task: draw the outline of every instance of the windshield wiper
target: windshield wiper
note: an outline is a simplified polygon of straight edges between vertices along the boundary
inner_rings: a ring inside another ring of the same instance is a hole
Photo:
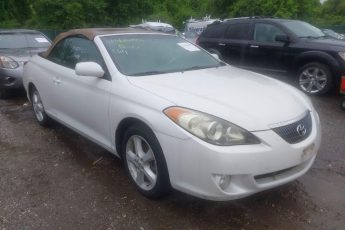
[[[0,49],[13,50],[29,49],[45,49],[48,47],[16,47],[14,48],[0,48]]]
[[[304,38],[313,39],[317,39],[327,37],[325,36],[299,36],[299,38]]]
[[[152,71],[148,71],[139,73],[129,74],[129,76],[138,76],[155,75],[168,73],[177,72],[183,72],[187,71],[203,69],[211,68],[215,68],[226,65],[222,63],[219,64],[221,65],[213,66],[194,66],[179,70],[161,71],[155,71],[157,70]]]
[[[191,66],[193,67],[189,67],[181,70],[181,72],[193,70],[197,70],[206,68],[210,68],[212,67],[198,66]]]
[[[182,72],[194,70],[204,69],[211,68],[216,68],[224,65],[220,65],[218,66],[194,66],[183,69],[180,71]]]
[[[23,49],[46,49],[49,47],[22,47],[24,48],[20,48]]]
[[[151,75],[155,75],[167,73],[167,71],[148,71],[139,73],[131,74],[129,75],[131,76],[142,76]]]

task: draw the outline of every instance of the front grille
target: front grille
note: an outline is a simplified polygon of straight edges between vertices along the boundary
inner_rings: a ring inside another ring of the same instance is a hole
[[[312,129],[312,121],[310,112],[308,112],[302,119],[296,122],[292,123],[291,124],[279,127],[273,129],[276,133],[286,141],[291,144],[299,143],[300,142],[308,138],[311,133]]]

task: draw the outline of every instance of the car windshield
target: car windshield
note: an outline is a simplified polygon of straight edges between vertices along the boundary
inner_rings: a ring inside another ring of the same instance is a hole
[[[5,34],[0,34],[0,49],[14,49],[33,48],[47,48],[50,46],[50,42],[42,34],[36,33],[3,33]]]
[[[131,35],[114,35],[102,37],[102,40],[105,46],[118,68],[123,74],[131,76],[138,76],[167,73],[172,72],[180,72],[199,69],[218,67],[224,65],[224,64],[216,59],[206,52],[178,36],[150,34],[133,34]]]
[[[321,30],[313,26],[308,23],[300,21],[283,21],[282,23],[291,31],[297,36],[301,38],[317,38],[324,37],[325,35]]]

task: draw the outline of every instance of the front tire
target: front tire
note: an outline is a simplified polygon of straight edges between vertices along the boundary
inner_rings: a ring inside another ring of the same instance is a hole
[[[52,120],[51,119],[46,113],[39,93],[37,89],[35,88],[33,88],[31,92],[31,101],[35,117],[37,121],[40,125],[44,127],[48,127],[51,123]]]
[[[333,85],[333,78],[332,73],[329,68],[329,67],[321,63],[315,62],[311,63],[309,63],[300,68],[298,72],[298,85],[301,90],[310,95],[323,95],[329,92],[331,89]]]
[[[157,199],[166,196],[171,190],[170,182],[166,162],[160,144],[152,131],[144,125],[140,124],[137,124],[127,129],[124,135],[122,146],[123,153],[122,154],[124,163],[128,176],[139,192],[150,199]]]

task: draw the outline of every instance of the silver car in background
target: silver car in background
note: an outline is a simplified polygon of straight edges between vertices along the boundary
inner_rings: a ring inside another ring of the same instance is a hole
[[[132,25],[129,27],[133,28],[150,30],[155,31],[161,32],[169,34],[177,34],[178,32],[173,26],[167,23],[163,23],[159,21],[157,22],[151,22],[143,21],[143,23],[136,25]]]
[[[336,39],[341,40],[345,40],[345,35],[343,34],[338,33],[333,30],[329,29],[323,29],[322,31],[327,37]]]
[[[38,31],[30,30],[14,29],[16,30],[0,30],[0,99],[5,99],[10,97],[14,89],[22,88],[23,86],[22,82],[23,68],[24,64],[28,61],[30,57],[46,50],[51,45],[51,41],[44,35]]]
[[[203,20],[198,20],[191,18],[185,22],[184,23],[185,25],[183,33],[183,37],[194,44],[196,44],[196,41],[201,33],[202,33],[207,26],[217,21],[222,21],[219,19],[213,19],[209,16],[207,16],[202,19]]]

